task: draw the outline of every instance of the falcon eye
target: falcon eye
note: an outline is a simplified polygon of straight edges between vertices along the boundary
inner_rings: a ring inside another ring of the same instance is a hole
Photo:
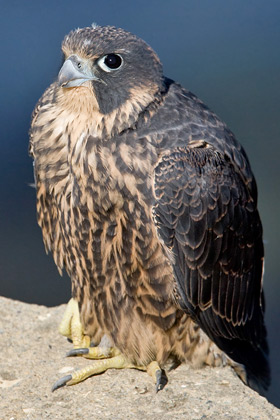
[[[113,54],[108,54],[104,59],[104,64],[111,69],[116,69],[120,67],[122,63],[122,59],[119,55]]]
[[[116,70],[122,66],[123,60],[121,56],[117,54],[108,54],[98,60],[98,64],[104,71],[109,72]]]

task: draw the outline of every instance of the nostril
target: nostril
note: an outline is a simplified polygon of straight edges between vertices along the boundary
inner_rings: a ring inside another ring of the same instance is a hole
[[[80,70],[82,66],[80,61],[79,63],[78,61],[77,66]]]

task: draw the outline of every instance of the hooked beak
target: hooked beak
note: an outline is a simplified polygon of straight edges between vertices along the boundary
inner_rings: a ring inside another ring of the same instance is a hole
[[[58,77],[58,85],[64,88],[68,88],[77,87],[90,80],[96,80],[98,79],[93,73],[89,66],[89,64],[86,59],[82,59],[76,55],[72,55],[65,61],[59,72]]]

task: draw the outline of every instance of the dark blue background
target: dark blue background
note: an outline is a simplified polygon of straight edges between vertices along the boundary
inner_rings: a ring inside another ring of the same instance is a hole
[[[280,316],[279,256],[280,162],[280,108],[279,104],[280,86],[280,0],[195,0],[149,1],[109,0],[101,2],[93,0],[0,1],[0,58],[1,109],[0,116],[1,147],[0,184],[0,265],[1,269],[0,294],[16,299],[48,305],[54,305],[67,301],[70,295],[70,282],[66,276],[60,278],[51,257],[46,257],[35,215],[35,191],[27,185],[33,181],[31,158],[27,156],[28,131],[32,109],[45,88],[55,79],[61,62],[60,44],[65,34],[77,27],[87,26],[94,22],[122,27],[145,39],[158,53],[164,65],[165,74],[174,79],[195,93],[225,121],[243,144],[249,156],[259,187],[259,207],[263,222],[266,253],[265,289],[267,306],[266,317],[270,343],[273,380],[268,399],[280,406],[279,322]]]

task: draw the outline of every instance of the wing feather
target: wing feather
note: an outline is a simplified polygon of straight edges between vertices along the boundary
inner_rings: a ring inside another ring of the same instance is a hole
[[[261,297],[262,293],[262,271],[263,259],[262,228],[256,206],[242,177],[230,160],[207,143],[204,147],[194,147],[178,148],[163,156],[155,171],[155,188],[157,199],[154,212],[159,234],[175,256],[174,271],[178,289],[185,305],[190,312],[206,329],[210,327],[213,334],[229,337],[242,337],[247,334],[253,341],[263,333],[258,320],[262,315]],[[202,318],[199,314],[203,312],[208,312]],[[207,327],[203,325],[207,321]]]

